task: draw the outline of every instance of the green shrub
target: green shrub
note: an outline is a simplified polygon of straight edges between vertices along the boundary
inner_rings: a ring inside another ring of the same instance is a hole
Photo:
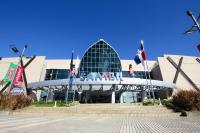
[[[160,101],[159,103],[159,100],[154,99],[156,100],[150,99],[146,99],[143,101],[143,105],[148,106],[159,105]]]
[[[37,102],[33,102],[32,105],[38,107],[53,107],[54,106],[54,102],[48,102],[41,101]]]
[[[0,94],[0,110],[11,110],[20,109],[31,105],[32,101],[33,100],[29,97],[22,95],[17,96],[13,96],[7,93],[3,93],[5,94]]]
[[[184,90],[180,90],[182,91],[178,91],[176,95],[173,96],[173,104],[187,111],[189,111],[193,109],[195,109],[200,110],[200,92],[192,91]]]
[[[38,107],[54,107],[55,105],[55,101],[47,102],[42,101],[38,102],[33,102],[32,105]],[[58,101],[56,103],[57,108],[58,107],[68,107],[73,106],[78,104],[79,103],[72,102]]]
[[[173,100],[174,99],[162,99],[161,101],[162,105],[167,106],[170,104],[172,104]]]

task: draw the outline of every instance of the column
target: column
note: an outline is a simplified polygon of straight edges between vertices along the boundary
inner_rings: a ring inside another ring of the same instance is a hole
[[[82,94],[81,96],[82,92],[80,90],[78,93],[78,101],[81,102],[81,98]]]
[[[111,103],[114,104],[115,102],[115,91],[113,91],[112,94],[111,99]]]
[[[146,100],[147,98],[148,100],[147,96],[147,92],[143,90],[142,93],[142,101]]]
[[[123,103],[123,93],[121,93],[120,98],[120,103]]]

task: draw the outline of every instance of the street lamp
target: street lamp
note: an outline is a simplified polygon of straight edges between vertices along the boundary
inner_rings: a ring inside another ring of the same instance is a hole
[[[13,47],[11,48],[14,53],[18,53],[20,51],[15,47]]]
[[[185,34],[190,34],[198,30],[200,34],[200,26],[198,22],[199,19],[200,21],[200,13],[197,19],[195,18],[191,11],[186,11],[186,14],[190,17],[191,17],[194,23],[194,24],[190,29],[185,32]],[[200,52],[200,43],[198,46],[197,44],[197,48]]]
[[[10,45],[11,50],[18,56],[19,56],[19,60],[18,65],[19,67],[21,63],[21,67],[23,67],[22,58],[24,55],[26,48],[27,50],[28,44],[25,44],[25,45],[22,52],[21,51],[21,55],[20,52],[15,45]],[[25,95],[27,95],[27,89],[25,85]],[[13,81],[11,82],[11,86],[12,88]],[[24,72],[23,75],[24,76],[25,76]]]
[[[19,51],[20,52],[15,45],[10,45],[11,50],[16,54],[18,54],[16,55],[20,57],[20,58],[25,55],[24,54],[24,53],[28,46],[28,44],[25,44],[25,45],[21,54],[19,55]]]
[[[194,24],[190,29],[185,32],[185,34],[190,34],[198,30],[200,33],[200,26],[198,22],[199,18],[200,20],[200,14],[197,19],[195,18],[191,11],[186,11],[186,14],[190,17],[191,17],[194,23]]]
[[[190,11],[186,11],[186,12],[188,16],[192,16],[192,12]]]

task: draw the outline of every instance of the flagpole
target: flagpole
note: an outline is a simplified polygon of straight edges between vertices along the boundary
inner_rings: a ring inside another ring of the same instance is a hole
[[[75,84],[74,84],[73,97],[73,101],[74,103],[75,95],[76,83],[76,77],[74,75]],[[72,87],[73,89],[73,85],[72,83]]]
[[[148,88],[148,83],[146,70],[145,66],[144,61],[142,61],[142,65],[144,69],[145,75],[147,86]],[[150,92],[148,92],[149,97],[150,99]]]
[[[73,92],[73,78],[74,78],[72,73],[74,65],[73,64],[73,56],[74,52],[72,49],[72,53],[70,65],[70,69],[69,82],[68,81],[69,87],[69,91],[71,91],[72,90]],[[67,102],[68,100],[68,93],[69,93],[67,89]],[[73,96],[74,98],[74,95]],[[73,100],[73,99],[72,98],[72,100]]]
[[[144,42],[145,41],[141,40],[140,52],[140,56],[142,61],[143,68],[144,67],[146,79],[148,90],[149,98],[151,98],[149,86],[147,77],[146,66],[145,65],[146,55],[144,51]],[[147,69],[147,71],[148,71],[148,70]]]
[[[152,92],[153,98],[154,102],[155,101],[155,97],[152,84],[151,79],[151,78],[148,66],[146,58],[146,53],[144,51],[144,43],[142,39],[141,41],[141,47],[142,53],[141,54],[143,61],[146,61],[146,65],[147,69],[150,82],[150,87]],[[144,65],[145,65],[145,64],[144,63]]]
[[[155,96],[152,83],[151,80],[151,78],[148,65],[146,60],[146,65],[148,73],[149,78],[150,80],[150,84],[153,97],[154,102],[155,100]]]

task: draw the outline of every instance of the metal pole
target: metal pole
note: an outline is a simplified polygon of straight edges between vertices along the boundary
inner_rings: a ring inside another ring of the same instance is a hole
[[[23,50],[20,56],[20,59],[18,65],[21,63],[23,55],[23,56],[27,47],[27,45],[24,46]],[[25,91],[25,94],[27,96],[28,95],[27,88],[26,88],[26,85],[25,85],[25,88],[24,91]],[[23,67],[22,65],[21,67]],[[25,69],[24,69],[25,72]],[[23,78],[24,78],[24,77]],[[25,84],[25,83],[24,83]]]
[[[48,102],[49,94],[51,86],[52,73],[52,72],[51,70],[50,77],[49,87],[47,95],[46,102]]]
[[[73,77],[75,81],[73,93],[73,101],[74,103],[75,95],[75,91],[76,87],[75,89],[76,85],[76,77],[75,76]],[[72,90],[73,88],[73,82],[72,84]]]
[[[142,63],[145,73],[145,75],[147,86],[149,89],[148,85],[148,82],[147,77],[145,65],[143,60]],[[148,93],[150,99],[150,91],[148,88]]]
[[[187,11],[187,15],[190,16],[195,24],[195,27],[196,25],[200,33],[200,27],[196,19],[192,13],[191,11]]]
[[[150,80],[150,84],[153,97],[153,100],[155,100],[155,97],[153,88],[151,80],[151,78],[148,66],[147,61],[146,62],[146,63],[148,74]]]
[[[19,56],[19,59],[17,68],[14,75],[17,75],[16,74],[17,70],[20,64],[22,59],[22,55],[24,54],[27,47],[27,45],[25,45],[21,54],[16,56]],[[10,84],[10,88],[9,93],[11,91],[13,84],[13,82],[14,78],[13,78]],[[27,92],[25,88],[25,94],[27,97]],[[17,54],[17,53],[16,52],[16,54]],[[14,77],[15,77],[16,76],[14,76]]]

